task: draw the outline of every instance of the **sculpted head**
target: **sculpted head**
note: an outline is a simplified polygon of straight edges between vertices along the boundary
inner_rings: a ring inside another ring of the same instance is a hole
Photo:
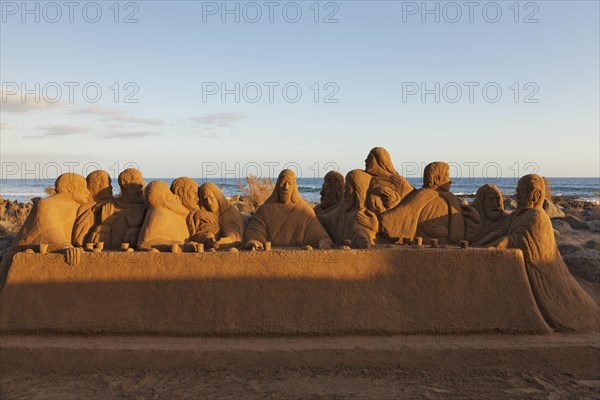
[[[279,175],[276,186],[276,188],[278,195],[278,199],[280,203],[291,203],[293,194],[296,189],[296,175],[292,170],[288,169],[284,169]]]
[[[87,184],[85,178],[79,174],[71,173],[65,173],[58,177],[55,182],[55,189],[58,194],[66,196],[80,204],[84,204],[88,202],[90,198],[90,193],[87,188]]]
[[[91,197],[94,201],[109,200],[113,198],[113,189],[110,176],[107,171],[97,170],[90,173],[86,178],[87,183],[87,187],[91,194]]]
[[[321,208],[326,209],[338,203],[342,197],[344,190],[344,178],[339,172],[335,171],[329,171],[324,178],[324,182],[321,189],[320,196],[321,194],[320,200]]]
[[[171,192],[169,185],[163,181],[152,181],[145,189],[145,196],[147,204],[152,207],[157,208],[162,207],[172,209],[176,209],[177,207],[181,207],[182,203],[179,197]]]
[[[219,200],[220,198],[224,198],[221,191],[215,184],[211,182],[207,182],[200,187],[199,192],[200,203],[202,206],[202,208],[215,214],[219,214],[223,211]]]
[[[490,184],[487,184],[482,186],[477,190],[475,198],[472,204],[486,220],[493,221],[498,221],[502,216],[504,208],[502,195],[498,187]]]
[[[522,177],[517,184],[516,195],[517,205],[517,209],[541,208],[544,202],[545,186],[543,178],[536,174],[530,174]]]
[[[444,162],[434,162],[429,164],[425,167],[423,179],[423,187],[438,190],[445,191],[449,191],[452,182],[450,176],[450,168],[448,164]]]
[[[125,202],[133,204],[142,204],[144,201],[144,181],[141,172],[138,170],[133,168],[129,168],[119,173],[118,181],[121,191],[121,197]]]
[[[198,184],[193,179],[186,177],[181,177],[174,180],[171,185],[171,191],[181,199],[183,205],[191,211],[197,211],[199,208],[199,203]]]
[[[361,170],[351,170],[346,176],[343,198],[344,209],[347,211],[364,208],[367,193],[371,179],[371,175]]]
[[[365,172],[375,176],[381,176],[398,175],[398,174],[393,165],[389,152],[385,149],[381,147],[374,147],[369,153],[365,161]]]

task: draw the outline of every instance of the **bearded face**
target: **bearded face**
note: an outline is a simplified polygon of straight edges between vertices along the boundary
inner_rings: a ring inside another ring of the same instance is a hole
[[[501,198],[496,194],[490,194],[485,195],[484,201],[483,208],[484,215],[486,219],[492,221],[496,221],[500,218],[502,214],[501,210],[502,210]]]
[[[282,203],[290,203],[294,186],[296,181],[289,177],[286,177],[282,179],[279,189],[278,187],[279,201]]]
[[[203,205],[205,209],[215,214],[219,212],[219,204],[218,200],[214,194],[211,190],[207,190],[202,193],[202,197],[201,200]]]
[[[90,192],[87,188],[87,183],[83,180],[80,182],[75,183],[73,190],[72,195],[73,200],[80,204],[84,204],[88,202],[90,199]]]
[[[190,187],[186,187],[181,197],[182,202],[185,207],[192,211],[199,210],[199,196],[197,191],[197,187],[191,186]]]

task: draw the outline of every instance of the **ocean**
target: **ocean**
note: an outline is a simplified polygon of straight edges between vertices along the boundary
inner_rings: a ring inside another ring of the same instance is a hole
[[[600,203],[600,178],[549,178],[554,196],[572,196],[578,199]],[[14,200],[21,202],[28,202],[35,197],[46,197],[44,189],[54,184],[53,180],[19,179],[5,179],[0,181],[0,195],[3,199]],[[450,191],[460,196],[473,195],[480,186],[487,183],[496,184],[505,195],[513,195],[518,181],[514,178],[500,178],[496,179],[482,178],[459,178],[454,180]],[[297,182],[300,194],[307,200],[313,202],[319,201],[322,178],[299,178]],[[213,180],[223,191],[227,197],[242,194],[236,178],[221,179]],[[419,178],[407,178],[416,188],[421,187],[423,181]],[[175,178],[147,178],[146,182],[159,179],[165,181],[170,184]],[[116,180],[113,180],[114,192],[118,195],[119,189]],[[203,179],[194,179],[200,184],[208,181]]]

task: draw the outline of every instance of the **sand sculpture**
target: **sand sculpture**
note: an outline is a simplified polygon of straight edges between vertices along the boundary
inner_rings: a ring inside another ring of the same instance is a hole
[[[422,188],[413,192],[402,202],[397,206],[381,215],[381,230],[384,235],[392,240],[421,237],[424,243],[429,243],[431,239],[436,239],[440,244],[457,243],[464,239],[464,220],[459,200],[456,196],[449,192],[451,182],[449,164],[442,162],[435,162],[427,165],[424,172]]]
[[[318,220],[314,211],[299,194],[297,186],[295,172],[285,168],[279,175],[274,189],[270,197],[260,206],[251,220],[245,235],[245,248],[263,249],[264,243],[269,242],[274,246],[314,246],[321,249],[331,248],[332,241]]]
[[[235,247],[250,250],[269,250],[268,244],[286,251],[306,253],[286,247],[329,249],[334,243],[343,248],[373,248],[367,252],[352,250],[361,260],[345,261],[336,267],[345,273],[350,283],[352,274],[370,274],[369,256],[388,264],[378,266],[381,274],[401,270],[418,278],[420,271],[435,275],[452,273],[439,268],[453,263],[435,258],[437,251],[433,248],[421,254],[434,257],[429,261],[411,253],[404,257],[400,246],[377,246],[381,241],[396,242],[400,239],[422,239],[423,245],[436,238],[439,245],[465,243],[464,239],[480,248],[468,259],[459,262],[467,279],[480,279],[477,284],[492,285],[497,277],[488,274],[504,274],[502,285],[513,282],[519,293],[512,293],[513,285],[505,289],[510,295],[506,302],[521,295],[516,311],[496,300],[493,306],[511,316],[500,324],[505,330],[527,312],[527,322],[520,329],[526,332],[599,330],[600,309],[571,276],[558,251],[551,222],[543,208],[545,188],[543,179],[537,175],[527,175],[519,181],[517,189],[518,209],[508,216],[504,211],[501,191],[495,185],[484,185],[478,190],[472,205],[464,205],[449,191],[451,183],[449,164],[435,161],[425,167],[422,189],[416,190],[394,170],[388,152],[381,148],[373,148],[366,161],[366,170],[351,170],[344,179],[339,173],[329,173],[322,190],[323,204],[314,210],[299,194],[294,171],[281,170],[272,194],[257,210],[246,229],[241,215],[215,184],[208,182],[199,187],[192,178],[177,178],[170,187],[163,181],[153,181],[145,189],[141,171],[129,168],[119,175],[120,197],[113,198],[110,176],[104,171],[94,171],[87,178],[71,173],[59,176],[55,184],[57,194],[37,201],[21,230],[9,255],[3,258],[0,273],[0,288],[9,272],[12,260],[26,260],[18,252],[63,252],[68,265],[89,264],[94,260],[80,248],[95,244],[95,251],[102,251],[101,241],[106,249],[123,249],[129,246],[142,250],[175,251],[173,246],[197,241],[214,250]],[[300,271],[310,277],[311,270],[299,265],[291,265],[279,271],[284,275]],[[134,256],[157,257],[165,263],[169,256],[138,253]],[[264,258],[266,264],[279,269],[279,259]],[[408,259],[423,264],[394,268]],[[212,260],[217,263],[227,263],[218,252]],[[311,260],[315,267],[325,274],[320,260]],[[483,324],[495,330],[494,316]],[[402,310],[411,304],[410,296],[402,300]],[[476,309],[472,315],[483,316],[486,312]],[[27,275],[27,268],[20,264],[20,273]],[[425,308],[414,315],[428,315]],[[450,249],[458,257],[461,248]],[[268,275],[268,270],[255,264],[263,273]],[[435,318],[442,318],[447,312],[440,312]],[[424,281],[412,289],[419,291]],[[19,317],[19,309],[9,314]],[[447,290],[435,283],[436,290]],[[449,293],[442,293],[440,298],[448,298]],[[37,265],[43,270],[43,259]],[[159,270],[168,273],[160,263]],[[483,272],[470,272],[473,267]],[[411,246],[410,251],[423,247]],[[86,269],[82,274],[94,274]]]
[[[389,154],[384,148],[379,147],[375,147],[369,153],[365,161],[365,171],[372,176],[367,199],[367,207],[378,215],[396,206],[409,194],[414,190],[414,187],[403,177],[398,173],[394,167]]]
[[[93,232],[107,217],[102,211],[103,206],[108,203],[114,201],[110,175],[107,171],[97,170],[89,174],[86,179],[87,183],[87,187],[90,193],[90,200],[79,208],[73,231],[73,245],[81,247],[86,243],[91,241],[91,236]]]
[[[144,181],[141,172],[136,169],[130,168],[123,171],[119,174],[118,181],[121,192],[119,197],[102,205],[102,218],[103,222],[96,228],[90,236],[90,242],[95,243],[104,243],[105,247],[111,249],[119,249],[122,243],[128,243],[131,247],[135,247],[138,241],[141,226],[143,225],[146,208],[144,197]]]
[[[214,183],[208,182],[202,185],[199,189],[200,209],[196,211],[192,218],[192,231],[191,240],[196,242],[205,244],[208,248],[225,248],[236,247],[242,244],[244,229],[244,223],[240,212],[225,197],[220,189]]]
[[[463,207],[462,211],[465,218],[465,239],[475,245],[485,245],[499,239],[500,232],[505,231],[505,226],[508,220],[508,215],[504,210],[503,197],[501,191],[497,186],[490,184],[486,184],[479,188],[471,205]]]
[[[342,198],[344,190],[344,178],[342,174],[336,171],[329,171],[324,177],[324,181],[320,193],[320,203],[314,207],[314,212],[318,215],[326,211],[332,209],[337,205],[338,205]]]
[[[371,175],[361,170],[353,170],[346,175],[344,191],[342,201],[336,206],[321,213],[318,217],[321,222],[333,240],[335,244],[341,245],[349,241],[354,248],[367,248],[374,244],[375,239],[378,229],[378,220],[376,214],[367,209],[365,204],[368,190],[371,180]]]
[[[517,210],[511,214],[506,234],[492,244],[496,249],[517,248],[523,252],[527,274],[537,304],[546,321],[557,331],[581,331],[598,328],[600,324],[600,309],[594,301],[579,285],[569,272],[561,257],[556,244],[550,219],[543,209],[545,187],[543,178],[532,173],[521,178],[518,183],[516,196],[517,200]]]
[[[170,191],[169,185],[162,181],[152,181],[145,189],[146,202],[149,207],[139,235],[139,239],[136,247],[141,250],[147,250],[153,248],[165,251],[169,249],[171,244],[182,244],[189,238],[189,231],[187,221],[189,213],[189,209],[183,205],[180,197]]]

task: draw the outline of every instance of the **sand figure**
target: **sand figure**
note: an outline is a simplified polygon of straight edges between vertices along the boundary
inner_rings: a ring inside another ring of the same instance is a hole
[[[492,245],[497,248],[516,248],[522,250],[530,285],[539,308],[546,321],[557,331],[576,331],[597,330],[600,326],[600,308],[594,301],[580,286],[568,270],[561,257],[556,244],[552,225],[549,217],[543,209],[545,186],[541,176],[534,174],[523,176],[519,181],[516,189],[517,209],[509,216],[508,233]]]
[[[104,242],[106,248],[120,249],[121,243],[128,243],[132,247],[136,246],[138,239],[141,226],[144,221],[146,209],[144,197],[144,181],[140,171],[134,168],[130,168],[123,171],[119,174],[118,181],[121,192],[120,196],[115,198],[113,202],[108,202],[102,206],[101,213],[102,224],[96,228],[90,237],[90,241],[95,243],[100,242]]]
[[[423,187],[415,191],[399,205],[393,209],[381,214],[381,232],[390,239],[397,240],[407,237],[412,238],[417,236],[422,237],[425,244],[429,243],[431,239],[437,239],[440,244],[451,243],[457,243],[464,239],[464,220],[458,198],[448,191],[451,183],[449,164],[442,162],[435,162],[427,165],[424,172]]]
[[[220,189],[213,182],[208,182],[199,187],[200,209],[192,216],[192,234],[190,239],[196,242],[205,244],[208,248],[227,248],[242,245],[244,226],[242,216],[238,209],[232,205],[225,197]]]
[[[79,207],[89,201],[90,195],[84,176],[73,173],[66,173],[59,176],[55,182],[56,194],[47,198],[43,198],[36,202],[15,240],[17,252],[27,249],[35,249],[41,244],[47,244],[50,251],[66,249],[66,259],[69,264],[76,265],[79,260],[79,249],[74,248],[72,242],[73,230]]]
[[[101,170],[97,170],[92,172],[86,177],[87,187],[90,192],[90,201],[83,205],[79,208],[73,232],[73,244],[77,246],[83,246],[91,237],[93,230],[101,224],[107,216],[101,212],[104,204],[114,201],[110,176],[108,172]]]
[[[389,154],[384,148],[379,147],[375,147],[369,153],[365,161],[365,172],[369,173],[373,178],[371,181],[367,198],[367,207],[378,215],[396,206],[415,189],[404,177],[398,173],[394,167]]]
[[[365,204],[367,193],[371,180],[371,176],[362,170],[354,170],[349,172],[346,176],[344,192],[342,200],[338,205],[317,216],[335,243],[339,245],[344,244],[344,241],[349,240],[353,248],[367,248],[374,243],[378,228],[378,223],[377,216],[371,211],[366,208]]]
[[[314,207],[314,212],[318,215],[326,211],[332,209],[339,204],[342,198],[344,190],[344,178],[342,174],[336,171],[330,171],[325,175],[320,194],[320,203]]]
[[[319,222],[313,210],[299,194],[297,186],[295,172],[285,168],[279,175],[273,193],[258,209],[252,218],[245,235],[245,248],[253,248],[262,249],[265,242],[270,242],[274,246],[303,246],[308,245],[323,249],[331,248],[332,243],[331,239]]]
[[[477,191],[473,203],[469,206],[463,206],[462,211],[465,218],[465,239],[475,245],[486,245],[498,239],[503,233],[506,228],[508,218],[508,214],[504,211],[503,197],[501,191],[497,186],[490,184],[482,185]]]
[[[181,177],[174,180],[171,185],[170,190],[181,199],[182,204],[188,209],[189,213],[186,219],[190,236],[193,234],[192,218],[193,214],[198,211],[200,207],[199,203],[198,186],[197,182],[190,178],[186,177]]]
[[[151,248],[156,248],[162,251],[168,250],[171,244],[183,244],[189,236],[188,226],[186,220],[190,211],[182,203],[180,197],[172,193],[167,183],[163,181],[152,181],[145,189],[146,201],[148,205],[148,210],[140,232],[137,248],[143,250],[147,250]]]

